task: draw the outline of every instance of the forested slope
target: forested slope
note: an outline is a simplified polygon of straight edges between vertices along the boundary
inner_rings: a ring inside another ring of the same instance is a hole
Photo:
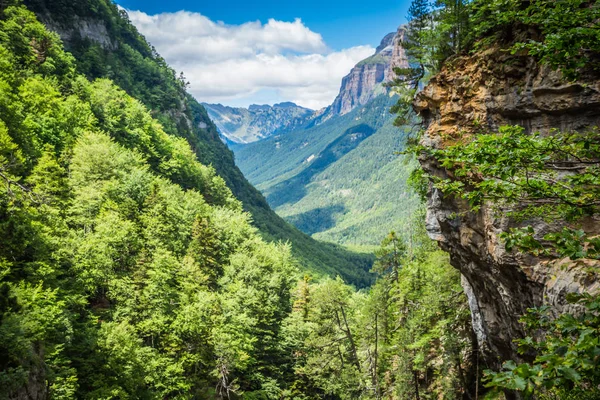
[[[201,165],[185,139],[168,135],[145,107],[108,80],[89,81],[77,74],[74,59],[64,51],[58,38],[37,21],[34,14],[19,6],[3,9],[0,21],[0,180],[3,186],[0,195],[0,280],[0,394],[4,397],[46,398],[49,390],[53,398],[154,398],[215,391],[213,382],[253,369],[246,384],[271,374],[268,366],[281,351],[274,347],[282,320],[290,310],[289,290],[293,283],[295,267],[287,246],[264,243],[225,183],[212,168]],[[262,336],[261,346],[253,345]]]
[[[383,279],[374,291],[357,292],[337,278],[311,283],[309,276],[300,281],[288,245],[265,243],[215,169],[200,164],[186,139],[167,134],[148,109],[108,79],[89,80],[77,73],[75,60],[63,50],[58,36],[46,30],[26,8],[11,6],[0,11],[0,235],[3,239],[0,248],[0,399],[197,398],[324,398],[375,397],[382,389],[407,394],[415,384],[425,387],[443,382],[448,392],[465,390],[464,384],[453,378],[423,382],[407,368],[418,355],[420,369],[442,371],[453,367],[438,360],[460,357],[469,344],[468,321],[463,298],[454,295],[459,277],[424,237],[423,250],[407,253],[396,239],[387,243],[377,268]],[[402,312],[409,325],[397,325],[397,305],[410,300],[426,304],[431,313],[414,310]],[[432,354],[429,343],[448,343],[444,350]],[[398,379],[380,381],[387,371],[401,374]],[[381,365],[373,368],[373,348]],[[440,292],[439,280],[452,285]],[[448,336],[439,333],[457,329],[459,334]],[[417,341],[417,335],[428,333],[426,340]],[[400,349],[413,348],[413,357]],[[373,334],[373,324],[382,328]]]
[[[406,141],[412,126],[406,126],[400,129],[393,126],[394,116],[388,111],[398,98],[383,94],[343,116],[336,115],[325,122],[307,129],[294,131],[244,146],[236,150],[237,163],[250,181],[263,192],[269,203],[278,213],[303,231],[318,239],[351,245],[378,245],[386,230],[397,229],[404,233],[417,207],[418,199],[407,186],[410,172],[416,167],[412,157],[398,154],[406,149]]]
[[[272,211],[262,195],[246,180],[235,164],[233,154],[219,138],[216,128],[201,105],[185,92],[185,79],[177,75],[145,40],[128,20],[125,12],[119,10],[110,0],[77,0],[73,1],[25,0],[24,3],[38,15],[44,23],[61,34],[69,51],[74,55],[77,70],[91,79],[103,77],[112,79],[117,85],[149,108],[168,134],[185,138],[191,146],[200,162],[206,165],[212,165],[243,205],[244,209],[252,214],[253,223],[267,240],[291,241],[292,251],[302,262],[302,267],[320,274],[341,275],[347,280],[363,286],[372,280],[367,272],[373,260],[370,255],[352,253],[334,245],[318,242],[294,228]]]

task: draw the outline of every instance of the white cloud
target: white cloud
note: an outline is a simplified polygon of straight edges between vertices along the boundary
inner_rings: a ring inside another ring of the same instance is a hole
[[[184,73],[191,84],[190,91],[199,101],[244,104],[250,104],[257,93],[274,92],[273,102],[287,100],[315,109],[330,104],[337,94],[342,79],[357,62],[371,55],[375,50],[369,46],[359,46],[339,51],[329,51],[321,35],[310,30],[298,19],[292,22],[286,22],[270,19],[265,25],[257,21],[236,25],[227,25],[221,22],[215,22],[200,14],[183,11],[151,15],[138,11],[128,11],[131,21],[173,68]]]

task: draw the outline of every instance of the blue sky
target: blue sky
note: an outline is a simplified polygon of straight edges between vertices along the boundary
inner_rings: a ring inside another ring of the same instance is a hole
[[[184,10],[198,12],[216,21],[222,21],[228,24],[238,24],[255,20],[265,22],[270,18],[286,21],[292,21],[296,18],[300,18],[312,30],[321,34],[328,45],[337,50],[361,44],[376,46],[384,35],[396,29],[405,19],[410,0],[381,0],[376,2],[365,0],[268,0],[253,1],[233,0],[224,1],[158,0],[117,0],[117,3],[127,9],[144,11],[148,14],[154,14]]]
[[[226,1],[154,0],[117,0],[118,4],[129,11],[131,20],[174,68],[185,73],[191,83],[191,92],[199,100],[237,106],[246,106],[252,103],[273,103],[283,101],[294,101],[310,108],[319,108],[330,103],[336,95],[342,77],[347,74],[355,63],[371,54],[385,34],[393,31],[404,22],[410,0],[381,0],[377,2],[352,0],[272,0],[250,1],[230,0]]]

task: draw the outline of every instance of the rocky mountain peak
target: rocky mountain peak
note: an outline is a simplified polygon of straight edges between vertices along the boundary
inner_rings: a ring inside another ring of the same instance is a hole
[[[220,104],[203,104],[222,136],[228,141],[240,144],[250,143],[267,137],[282,131],[288,131],[301,127],[312,118],[314,111],[297,105],[292,102],[285,102],[272,105],[250,105],[247,109],[224,106]]]
[[[242,144],[250,143],[277,134],[294,130],[313,123],[319,124],[336,115],[345,115],[357,107],[364,105],[376,97],[387,92],[384,83],[391,81],[395,75],[393,71],[395,67],[408,67],[408,60],[402,44],[405,32],[405,26],[400,26],[396,32],[391,32],[384,37],[373,55],[359,62],[342,81],[339,94],[330,106],[316,112],[312,110],[299,106],[292,102],[282,102],[272,106],[253,104],[247,108],[237,108],[229,107],[218,104],[204,104],[210,117],[217,126],[222,136],[231,142]]]
[[[382,39],[382,40],[380,44],[376,49],[376,54],[378,54],[384,51],[385,50],[391,49],[393,46],[394,39],[396,35],[396,32],[392,32],[388,34]]]
[[[408,60],[402,44],[405,33],[405,26],[400,26],[397,31],[387,34],[383,39],[373,55],[358,63],[342,81],[340,91],[327,113],[327,117],[346,114],[355,108],[364,105],[375,97],[387,91],[383,84],[390,81],[394,78],[394,67],[408,67]]]

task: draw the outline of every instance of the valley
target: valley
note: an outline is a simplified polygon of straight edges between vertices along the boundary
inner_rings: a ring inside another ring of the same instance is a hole
[[[416,164],[412,157],[400,154],[406,149],[406,141],[410,131],[416,129],[414,124],[399,129],[392,124],[395,118],[389,111],[398,98],[384,86],[393,80],[393,67],[407,67],[408,61],[401,45],[405,27],[400,27],[397,32],[385,36],[373,55],[357,64],[342,81],[340,92],[330,106],[313,114],[302,127],[271,131],[266,138],[248,144],[232,146],[238,166],[251,183],[259,189],[276,212],[299,229],[317,239],[356,248],[374,249],[389,231],[409,232],[410,219],[417,209],[419,202],[413,190],[408,187],[407,181]]]
[[[590,400],[600,398],[600,108],[600,2],[593,0],[467,0],[402,2],[402,18],[396,4],[305,0],[302,4],[258,2],[205,3],[174,0],[170,3],[124,0],[0,0],[0,400],[108,399],[347,400]]]

